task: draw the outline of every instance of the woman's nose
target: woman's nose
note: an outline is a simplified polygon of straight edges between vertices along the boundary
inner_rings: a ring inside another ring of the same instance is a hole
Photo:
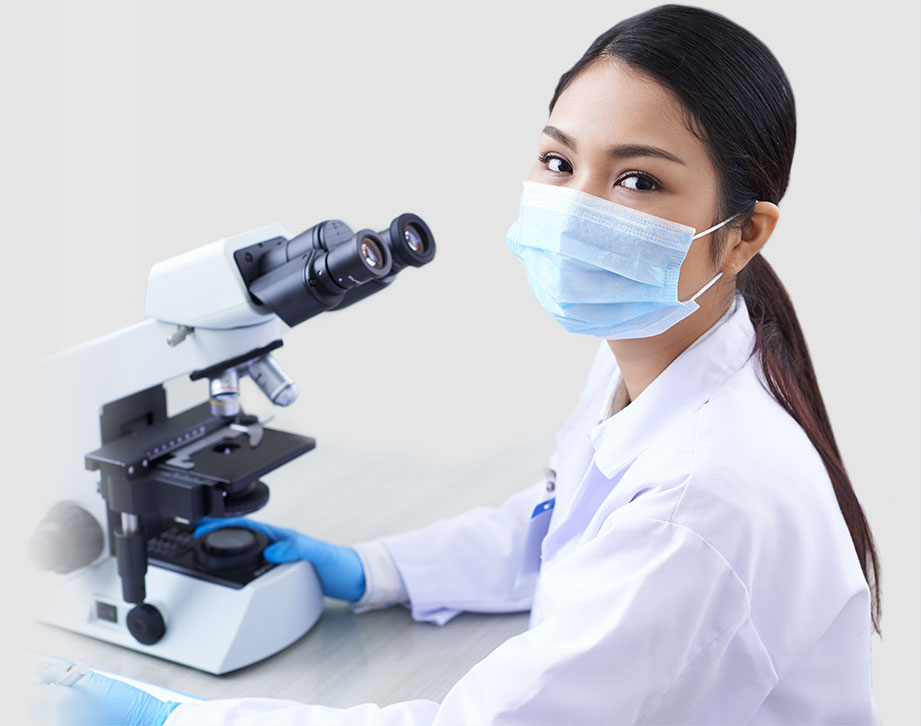
[[[579,191],[598,197],[607,199],[610,191],[609,177],[607,173],[603,174],[584,170],[574,175],[567,186],[572,189]]]

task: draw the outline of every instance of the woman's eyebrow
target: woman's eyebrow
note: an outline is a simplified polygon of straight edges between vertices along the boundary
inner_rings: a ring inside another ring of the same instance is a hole
[[[633,144],[612,146],[608,151],[609,156],[619,159],[646,156],[651,156],[666,159],[683,165],[686,163],[676,156],[665,150],[654,146]]]
[[[543,128],[542,133],[548,136],[575,151],[576,149],[576,144],[574,140],[557,128],[550,125],[548,125]]]
[[[685,164],[683,160],[668,151],[655,146],[639,144],[624,144],[610,147],[608,153],[612,158],[621,159],[645,156],[651,156],[665,159],[676,163]],[[575,140],[554,126],[548,125],[543,128],[542,133],[575,151],[577,147]]]

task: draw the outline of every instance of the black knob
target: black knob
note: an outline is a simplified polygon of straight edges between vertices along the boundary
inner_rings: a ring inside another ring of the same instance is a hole
[[[127,617],[127,627],[132,636],[139,642],[146,645],[151,645],[159,641],[166,632],[166,625],[162,615],[156,607],[150,604],[142,604],[132,608]]]
[[[195,560],[203,567],[214,570],[231,570],[245,568],[249,569],[257,567],[262,563],[262,552],[268,543],[267,537],[260,532],[244,527],[229,526],[213,530],[196,539],[194,547]]]
[[[103,531],[97,520],[86,510],[74,502],[66,501],[56,503],[39,523],[30,539],[31,557],[38,568],[59,573],[67,573],[93,562],[102,552],[104,540]]]

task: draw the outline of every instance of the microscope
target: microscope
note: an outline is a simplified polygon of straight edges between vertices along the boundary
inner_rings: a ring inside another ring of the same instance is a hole
[[[428,225],[414,213],[396,216],[387,230],[354,232],[341,220],[327,220],[290,239],[283,226],[272,225],[220,240],[154,265],[149,274],[144,321],[54,356],[37,371],[46,399],[38,407],[44,449],[56,452],[41,463],[39,520],[30,541],[38,620],[219,675],[259,661],[292,644],[312,627],[323,609],[322,593],[311,563],[272,564],[262,558],[266,537],[243,527],[222,528],[195,539],[193,524],[201,519],[246,515],[266,505],[270,490],[260,478],[316,447],[314,438],[271,428],[243,409],[239,381],[247,375],[275,406],[288,406],[297,399],[297,386],[273,357],[289,329],[325,311],[341,310],[390,285],[402,268],[423,266],[433,259],[436,244]],[[165,383],[183,376],[207,383],[208,400],[169,416]]]

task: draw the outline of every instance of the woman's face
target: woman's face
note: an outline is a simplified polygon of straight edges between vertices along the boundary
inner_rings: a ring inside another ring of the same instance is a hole
[[[532,181],[569,187],[694,228],[699,232],[722,220],[714,220],[718,197],[717,176],[704,145],[687,127],[686,114],[677,99],[661,85],[614,59],[605,59],[586,68],[559,97],[539,140],[539,157],[528,178]],[[678,300],[687,300],[712,278],[716,272],[710,261],[711,235],[694,240],[681,268],[678,287]]]

